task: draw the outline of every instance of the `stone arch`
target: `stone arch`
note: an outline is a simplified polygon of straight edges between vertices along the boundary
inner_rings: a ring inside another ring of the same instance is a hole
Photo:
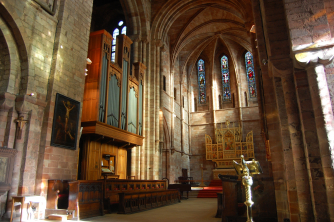
[[[130,19],[127,21],[128,27],[128,33],[131,37],[131,35],[136,36],[143,40],[148,38],[147,37],[150,29],[149,22],[149,17],[147,9],[145,7],[146,3],[142,0],[121,0],[121,3],[125,14],[126,19]]]
[[[7,92],[7,90],[9,83],[9,74],[11,69],[10,58],[10,54],[7,42],[5,37],[2,31],[1,26],[2,21],[0,19],[0,92],[1,94]]]
[[[2,47],[4,47],[5,51],[4,53],[8,53],[8,57],[9,58],[5,57],[6,62],[10,62],[5,64],[5,72],[6,78],[9,77],[5,81],[1,81],[1,86],[0,93],[8,92],[14,94],[26,94],[27,90],[28,82],[27,78],[28,74],[28,55],[23,38],[22,34],[13,18],[2,4],[0,4],[0,35]],[[2,86],[6,84],[7,86],[5,90]]]

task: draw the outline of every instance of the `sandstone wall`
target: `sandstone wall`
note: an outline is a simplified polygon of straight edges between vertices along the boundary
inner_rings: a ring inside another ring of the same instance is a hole
[[[82,103],[90,24],[92,5],[92,1],[58,1],[53,16],[34,1],[19,1],[3,0],[0,5],[0,23],[2,47],[5,47],[1,56],[3,67],[0,81],[1,101],[2,106],[0,123],[1,127],[0,141],[2,146],[18,150],[15,162],[12,185],[10,196],[18,194],[40,194],[43,181],[45,187],[47,179],[77,179],[78,148],[73,150],[50,146],[51,135],[56,93],[60,93]],[[18,138],[15,132],[17,127],[14,121],[19,116],[23,116],[27,122],[22,129],[21,139]]]

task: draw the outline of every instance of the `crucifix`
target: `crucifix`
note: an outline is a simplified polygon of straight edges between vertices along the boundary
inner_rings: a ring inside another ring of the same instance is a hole
[[[19,116],[21,117],[17,117],[19,118],[14,121],[17,123],[16,133],[16,137],[17,139],[21,139],[22,131],[23,128],[26,122],[28,122],[28,120],[24,120],[24,117],[23,116]]]

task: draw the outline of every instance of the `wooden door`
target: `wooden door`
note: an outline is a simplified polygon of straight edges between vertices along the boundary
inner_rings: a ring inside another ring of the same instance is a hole
[[[88,163],[88,167],[86,176],[86,180],[95,180],[100,179],[101,173],[101,156],[100,149],[101,145],[99,142],[93,141],[89,141],[87,156]]]
[[[126,179],[127,160],[127,151],[128,150],[119,148],[118,151],[118,157],[116,161],[117,161],[117,173],[115,174],[119,175],[119,179]]]

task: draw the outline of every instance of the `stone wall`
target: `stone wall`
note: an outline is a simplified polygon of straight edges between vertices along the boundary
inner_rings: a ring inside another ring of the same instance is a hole
[[[4,1],[0,4],[0,23],[2,48],[5,44],[9,47],[3,50],[1,57],[2,64],[11,64],[2,70],[3,74],[0,80],[1,90],[2,116],[1,121],[2,131],[0,140],[3,146],[18,150],[14,166],[12,186],[9,196],[20,194],[41,194],[42,183],[47,184],[46,179],[77,179],[78,148],[74,151],[50,146],[56,92],[78,101],[82,103],[85,74],[86,59],[88,43],[92,5],[92,1],[58,1],[54,15],[46,11],[35,1]],[[21,115],[27,122],[22,129],[21,139],[16,131],[17,126],[14,120]]]

